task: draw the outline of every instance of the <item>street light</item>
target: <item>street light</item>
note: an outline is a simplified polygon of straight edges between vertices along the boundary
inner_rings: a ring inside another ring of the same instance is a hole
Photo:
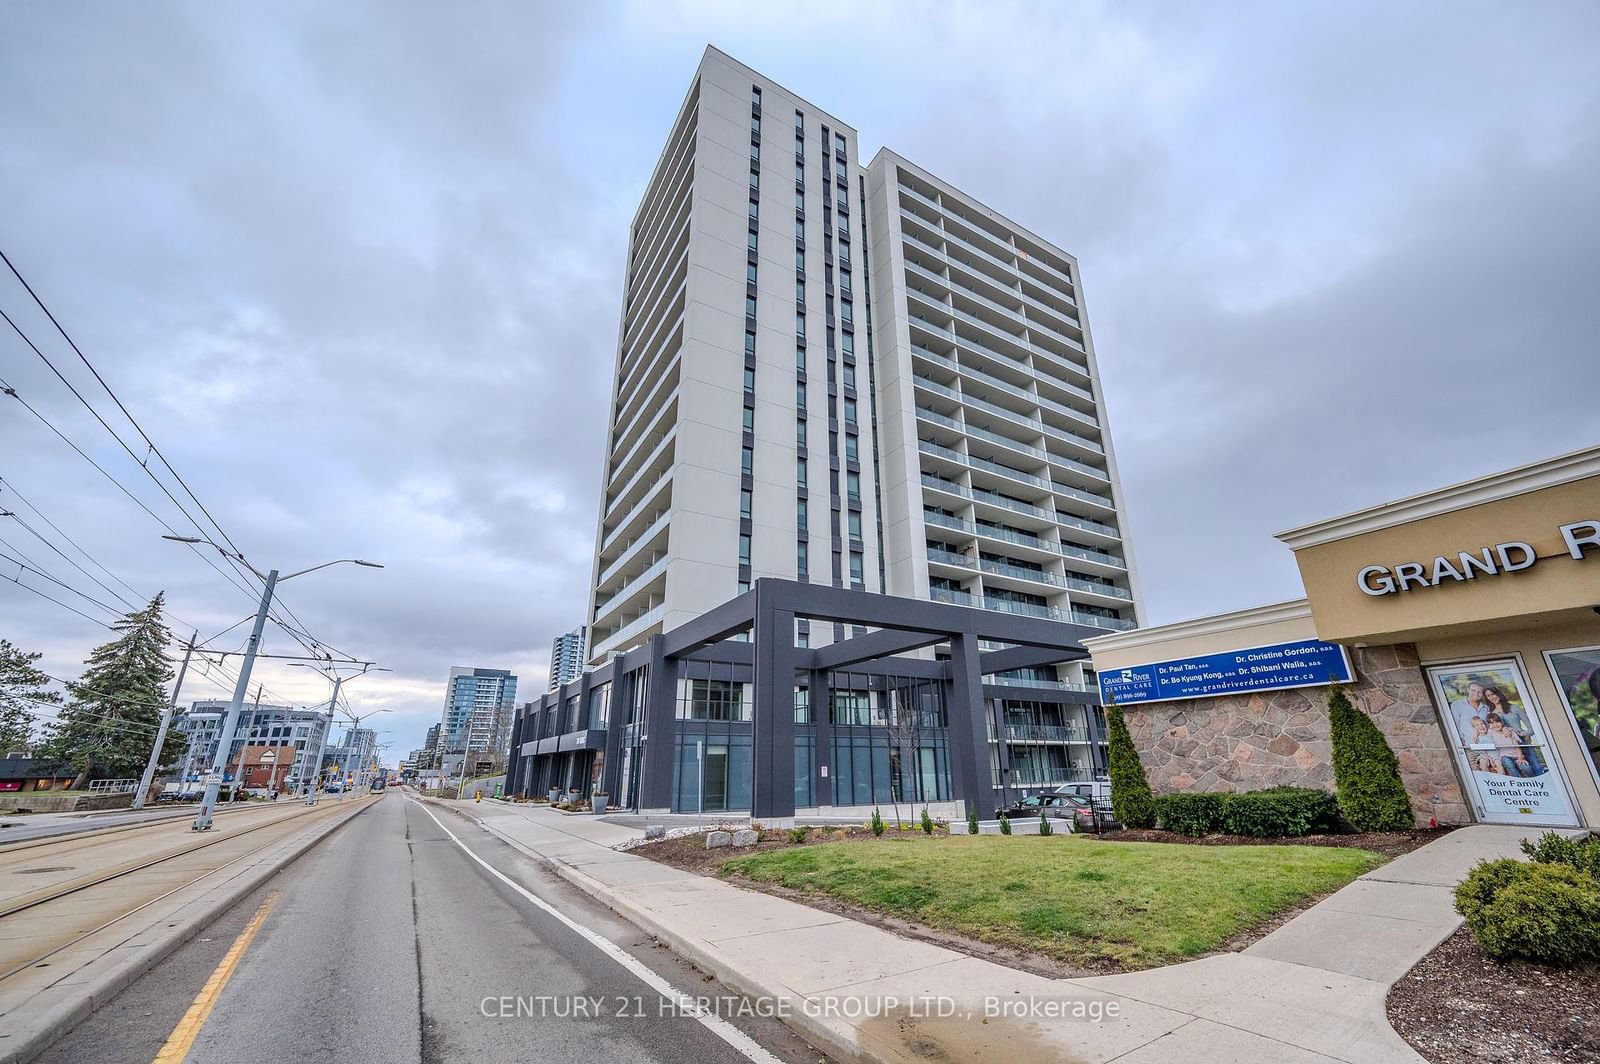
[[[345,679],[330,665],[326,671],[317,669],[326,676],[331,676],[334,685],[329,704],[328,719],[320,735],[316,756],[312,769],[312,784],[305,798],[305,805],[316,805],[321,788],[322,764],[327,744],[334,722],[334,717],[341,686]],[[366,674],[370,671],[385,672],[393,670],[381,667],[375,669],[368,663],[350,678],[353,679]],[[306,663],[292,662],[289,667],[317,668]]]
[[[367,567],[382,568],[381,564],[358,559],[338,559],[282,576],[274,569],[264,574],[236,551],[229,551],[206,538],[165,534],[164,539],[189,544],[207,544],[226,557],[240,561],[264,582],[264,588],[230,706],[221,731],[211,771],[207,776],[205,794],[192,826],[195,831],[207,831],[212,827],[214,809],[258,649],[276,585],[282,580],[288,580],[333,565],[347,562]]]

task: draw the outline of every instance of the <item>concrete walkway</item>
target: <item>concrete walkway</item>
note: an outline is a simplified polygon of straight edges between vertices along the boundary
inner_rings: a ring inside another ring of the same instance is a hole
[[[525,805],[452,803],[508,842],[551,861],[556,870],[707,971],[765,1006],[783,1009],[790,1023],[838,1059],[888,1061],[1021,1059],[1136,1064],[1171,1061],[1242,1062],[1417,1062],[1422,1059],[1389,1028],[1383,1007],[1388,986],[1458,926],[1450,891],[1476,859],[1517,855],[1521,829],[1487,826],[1465,828],[1360,878],[1242,952],[1125,975],[1064,980],[1032,975],[829,913],[683,871],[610,848],[638,836],[640,830]]]

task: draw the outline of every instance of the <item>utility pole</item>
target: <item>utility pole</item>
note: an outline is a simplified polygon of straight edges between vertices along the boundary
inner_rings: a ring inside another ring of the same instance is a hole
[[[228,712],[223,722],[211,771],[208,775],[200,809],[192,825],[192,830],[201,831],[210,830],[222,778],[226,768],[243,703],[279,573],[276,568],[266,575],[264,589]]]
[[[330,701],[327,721],[320,735],[315,760],[312,767],[312,779],[310,789],[305,800],[305,805],[316,805],[322,784],[322,764],[327,744],[334,722],[334,715],[343,678],[335,673],[332,695]]]
[[[240,743],[241,747],[234,774],[233,786],[230,790],[231,800],[237,801],[239,792],[246,770],[246,751],[251,737],[247,734]],[[260,702],[264,689],[264,684],[258,684],[257,694],[254,701],[251,722],[251,727],[260,727]]]
[[[196,642],[198,634],[196,629],[186,645],[183,659],[174,686],[169,704],[162,716],[154,743],[131,806],[134,810],[144,808],[147,794],[153,779],[172,718],[179,699],[179,695]]]

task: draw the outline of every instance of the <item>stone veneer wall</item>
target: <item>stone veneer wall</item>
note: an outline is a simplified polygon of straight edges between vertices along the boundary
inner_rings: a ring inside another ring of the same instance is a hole
[[[1314,687],[1124,707],[1125,719],[1153,790],[1158,794],[1182,791],[1242,791],[1289,785],[1334,789],[1325,687]],[[1471,818],[1412,644],[1349,649],[1357,680],[1348,689],[1353,702],[1371,716],[1395,753],[1419,825],[1435,815],[1441,823],[1467,823]]]

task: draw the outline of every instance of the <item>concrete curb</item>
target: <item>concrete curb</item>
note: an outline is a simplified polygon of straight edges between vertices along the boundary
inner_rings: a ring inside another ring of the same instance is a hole
[[[82,996],[67,1004],[28,1013],[23,1029],[7,1033],[7,1046],[0,1050],[0,1064],[27,1064],[179,948],[270,878],[374,803],[366,803],[346,817],[334,817],[289,839],[294,840],[286,852],[242,875],[221,894],[194,907],[180,924],[140,953],[133,963],[122,965],[98,978],[91,975],[83,984]]]
[[[478,817],[470,817],[485,830],[531,858],[552,867],[559,876],[597,900],[666,946],[673,952],[745,997],[759,999],[791,999],[803,997],[787,987],[765,985],[732,967],[706,947],[676,932],[651,911],[636,905],[624,894],[598,881],[575,866],[536,852]],[[796,1009],[782,1018],[783,1022],[825,1053],[832,1060],[857,1064],[893,1064],[892,1059],[871,1054],[863,1045],[841,1039],[839,1034],[805,1009]]]

